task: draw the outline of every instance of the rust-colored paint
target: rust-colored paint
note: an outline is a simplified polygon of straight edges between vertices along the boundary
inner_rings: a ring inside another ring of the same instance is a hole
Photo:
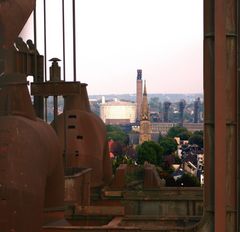
[[[2,231],[17,231],[21,232],[32,231],[39,231],[43,222],[43,207],[58,207],[63,206],[63,193],[64,189],[63,182],[63,168],[59,142],[58,138],[52,128],[44,122],[36,117],[32,106],[26,83],[23,76],[18,74],[13,74],[0,77],[0,150],[0,219],[0,227]],[[19,78],[19,83],[15,82]]]
[[[206,230],[214,231],[214,16],[214,1],[205,0],[204,3],[204,110],[204,150],[205,154],[204,181],[204,214],[203,223],[209,225],[203,225],[203,231]]]
[[[35,6],[35,0],[7,0],[5,1],[0,1],[0,39],[0,47],[11,47],[13,43],[14,42],[24,26],[32,12]]]
[[[236,26],[239,19],[235,13],[239,6],[237,0],[204,0],[204,7],[204,68],[205,114],[205,137],[206,157],[205,180],[205,216],[199,227],[199,231],[212,231],[214,225],[216,231],[236,231],[236,218],[237,214],[236,207],[236,197],[238,193],[236,187],[236,169],[238,168],[236,160],[237,155],[236,144],[236,139],[239,140],[239,135],[236,131],[239,115],[236,118],[236,104],[239,93],[236,89],[236,62],[237,58],[236,49]],[[5,94],[9,92],[14,94],[15,90],[4,86],[1,91],[0,105],[1,113],[0,119],[1,129],[0,150],[1,154],[0,169],[1,206],[0,217],[1,229],[8,231],[17,227],[16,231],[37,231],[34,226],[40,222],[41,215],[32,204],[36,204],[38,210],[43,206],[41,191],[37,193],[38,187],[33,180],[36,176],[37,168],[46,170],[46,164],[42,167],[44,158],[48,151],[48,145],[44,146],[47,139],[50,144],[55,134],[49,131],[44,123],[35,118],[34,114],[30,108],[24,108],[24,104],[15,95],[11,101]],[[35,1],[31,0],[0,1],[0,48],[11,46],[34,8]],[[46,180],[46,172],[38,176],[37,183]],[[4,104],[15,100],[19,100],[19,104]],[[27,152],[20,152],[26,149],[31,141],[31,149]],[[49,207],[53,202],[54,196],[50,196]],[[51,167],[51,161],[47,161],[47,167]],[[53,179],[46,182],[59,183]],[[25,167],[24,172],[20,172],[21,166]],[[29,183],[30,187],[18,184]],[[24,94],[17,91],[23,99]],[[17,158],[24,154],[24,159]],[[46,192],[54,192],[53,188]],[[215,212],[215,219],[211,218]],[[13,174],[7,175],[11,170]],[[51,153],[57,148],[52,148]],[[24,173],[18,177],[18,173]],[[90,112],[85,111],[85,115]],[[84,115],[83,119],[88,118]]]
[[[214,44],[215,48],[215,61],[214,59],[215,72],[215,110],[215,163],[215,222],[222,222],[220,223],[215,223],[215,232],[225,232],[227,228],[226,227],[226,161],[226,106],[226,94],[225,90],[226,68],[226,41],[225,34],[226,36],[225,23],[225,0],[216,0],[215,3],[215,16],[214,20],[215,30]]]
[[[66,168],[92,168],[91,185],[93,187],[99,186],[110,181],[112,174],[111,165],[106,138],[106,130],[105,125],[99,117],[91,111],[86,88],[86,84],[81,84],[81,89],[79,94],[68,96],[65,97],[64,113],[60,114],[52,124],[56,131],[60,139],[63,151],[65,149]]]
[[[237,0],[227,0],[225,5],[226,19],[225,23],[226,27],[226,64],[225,62],[226,70],[225,86],[226,96],[226,100],[225,98],[226,106],[226,159],[225,161],[226,167],[226,226],[228,231],[237,231],[237,181],[236,183],[237,177],[237,21]]]
[[[237,26],[236,24],[237,30],[237,35],[238,33],[237,42],[237,52],[238,50],[237,57],[237,71],[238,69],[237,78],[237,120],[237,136],[236,140],[237,144],[237,184],[237,210],[238,214],[237,219],[237,231],[240,231],[240,219],[239,215],[240,209],[240,135],[240,125],[239,121],[240,115],[240,80],[239,82],[240,74],[240,61],[239,56],[240,42],[240,38],[239,34],[240,30],[240,19],[239,15],[240,11],[240,4],[238,3],[236,8],[237,12]]]

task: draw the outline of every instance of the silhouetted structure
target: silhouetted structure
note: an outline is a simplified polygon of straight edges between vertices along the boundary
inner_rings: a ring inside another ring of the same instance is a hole
[[[186,104],[185,100],[181,100],[179,103],[179,123],[182,127],[183,126],[184,116],[184,111]]]
[[[169,122],[169,110],[171,103],[172,102],[167,102],[169,101],[165,102],[164,103],[164,110],[163,114],[165,114],[163,116],[164,122]]]
[[[199,123],[199,117],[200,119],[199,114],[200,102],[200,98],[197,98],[194,102],[194,123]]]
[[[141,112],[142,96],[142,71],[143,70],[139,69],[137,71],[137,84],[136,82],[137,87],[136,85],[137,91],[136,96],[137,110],[137,114],[136,121],[139,122],[141,118]]]

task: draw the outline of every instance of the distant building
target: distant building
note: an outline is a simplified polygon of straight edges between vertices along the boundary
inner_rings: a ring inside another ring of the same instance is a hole
[[[108,102],[104,102],[104,100],[100,105],[100,116],[104,123],[110,125],[121,125],[133,123],[136,121],[136,104],[131,102],[122,101],[118,101],[116,98],[115,101]]]
[[[151,133],[157,133],[157,134],[161,133],[162,135],[166,135],[169,129],[171,128],[180,125],[177,123],[166,123],[162,122],[158,123],[158,122],[156,123],[151,123]],[[191,132],[203,130],[203,123],[183,123],[183,127],[184,127],[189,131]]]
[[[158,141],[159,135],[161,132],[161,135],[165,136],[171,127],[179,126],[179,124],[177,123],[173,123],[155,122],[150,122],[150,131],[151,139],[149,140]],[[193,133],[195,131],[199,131],[204,129],[203,127],[203,123],[183,123],[183,127],[184,127],[189,131]],[[138,137],[140,137],[141,130],[139,126],[134,125],[133,127],[132,125],[132,131],[135,133],[130,135],[130,143],[135,144],[136,144],[137,138]]]
[[[204,127],[203,123],[183,123],[183,127],[187,128],[188,131],[192,132],[199,131],[204,129]]]
[[[150,141],[151,139],[151,126],[149,110],[147,95],[146,86],[146,80],[144,83],[144,90],[142,102],[141,111],[140,126],[139,143],[140,144],[141,144],[146,141]]]
[[[198,123],[200,119],[200,113],[199,115],[200,111],[199,113],[200,103],[200,98],[197,98],[194,102],[194,123]]]
[[[137,109],[137,114],[136,121],[139,122],[141,117],[141,112],[142,96],[142,70],[140,69],[138,70],[137,71],[137,76],[136,91],[136,99],[137,107],[136,111]]]
[[[179,125],[176,123],[167,123],[161,122],[159,123],[151,123],[151,133],[156,134],[162,133],[160,134],[165,135],[166,135],[169,129],[173,127]]]

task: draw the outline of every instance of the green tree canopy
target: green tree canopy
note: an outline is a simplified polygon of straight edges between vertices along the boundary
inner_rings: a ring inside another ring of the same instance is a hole
[[[194,131],[193,135],[201,135],[203,138],[203,130],[198,130],[200,131]]]
[[[176,143],[175,139],[168,137],[160,137],[159,141],[159,145],[163,148],[163,154],[165,155],[169,155],[176,151],[177,149],[177,141]]]
[[[163,161],[163,148],[157,143],[153,141],[147,141],[137,147],[137,162],[140,164],[144,164],[145,161],[149,162],[149,163],[157,165],[161,165]]]
[[[107,140],[111,140],[111,139],[115,141],[117,141],[123,144],[127,144],[128,142],[128,135],[118,126],[108,125],[106,126],[107,132]]]
[[[180,137],[181,140],[188,140],[191,135],[191,131],[190,133],[185,127],[178,126],[177,126],[170,128],[167,134],[167,136],[172,138],[176,137]]]
[[[189,143],[193,145],[194,144],[198,145],[199,147],[203,148],[203,131],[195,131],[191,137],[189,139]]]

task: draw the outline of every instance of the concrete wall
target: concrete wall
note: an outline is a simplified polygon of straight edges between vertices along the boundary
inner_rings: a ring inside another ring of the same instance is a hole
[[[164,217],[173,216],[203,216],[203,189],[194,187],[186,188],[165,187],[158,190],[140,191],[130,191],[123,193],[123,203],[125,206],[125,215],[151,215]]]

